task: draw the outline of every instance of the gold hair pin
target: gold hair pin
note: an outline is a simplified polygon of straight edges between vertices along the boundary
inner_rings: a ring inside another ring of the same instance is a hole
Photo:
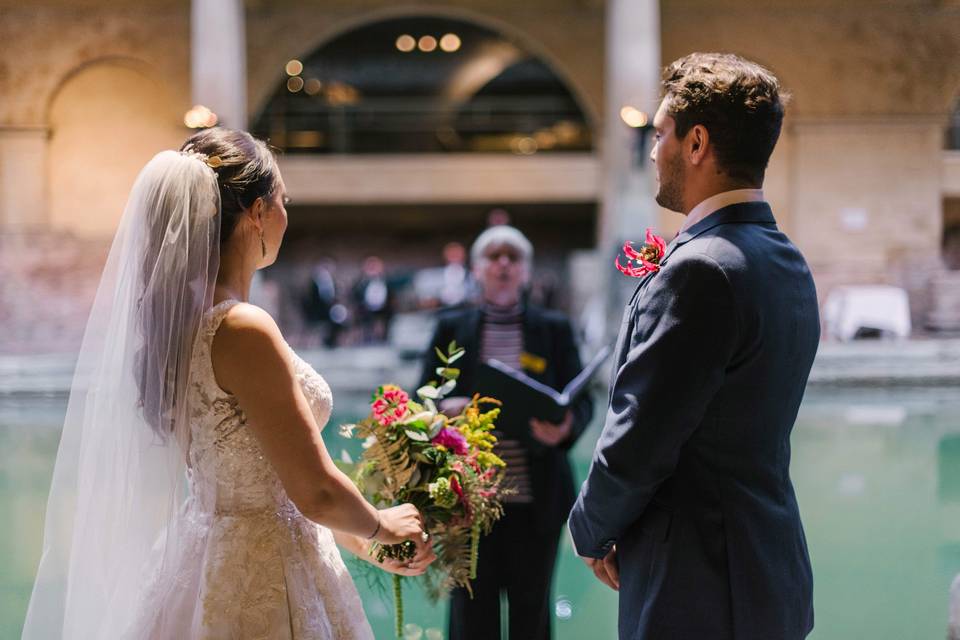
[[[209,156],[205,159],[205,163],[211,168],[215,169],[220,167],[224,164],[219,156],[213,155],[214,156]]]

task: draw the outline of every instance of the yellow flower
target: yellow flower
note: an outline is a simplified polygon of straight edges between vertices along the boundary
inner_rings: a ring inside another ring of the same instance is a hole
[[[482,451],[477,454],[477,462],[484,468],[488,468],[493,466],[503,468],[506,466],[504,461],[493,453],[486,451]]]

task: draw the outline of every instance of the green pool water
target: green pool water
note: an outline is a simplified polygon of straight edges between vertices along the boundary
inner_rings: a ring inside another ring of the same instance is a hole
[[[793,476],[805,524],[814,568],[816,623],[813,640],[908,640],[945,638],[948,588],[953,576],[960,572],[960,388],[926,388],[918,389],[809,389],[793,437]],[[0,638],[19,638],[40,547],[44,507],[66,399],[0,396],[0,607]],[[555,637],[564,640],[616,638],[616,594],[599,584],[574,555],[568,540],[562,542],[554,589]],[[350,564],[378,639],[392,637],[392,605],[354,564]],[[430,605],[412,585],[406,596],[407,620],[421,626],[445,629],[445,607]],[[572,453],[578,474],[583,478],[600,425],[597,420]],[[339,397],[332,425],[354,419],[363,409],[363,397]],[[357,443],[343,441],[332,427],[326,435],[331,452],[356,451]]]

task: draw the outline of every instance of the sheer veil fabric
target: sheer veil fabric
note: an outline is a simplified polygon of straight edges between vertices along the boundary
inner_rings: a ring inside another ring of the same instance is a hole
[[[22,634],[23,639],[85,639],[115,638],[133,622],[149,571],[162,570],[165,563],[178,555],[177,510],[186,494],[186,455],[190,433],[184,398],[193,345],[203,313],[212,306],[212,294],[219,263],[219,193],[215,174],[200,155],[165,151],[154,156],[137,177],[116,234],[92,308],[76,366],[47,506],[42,555]]]

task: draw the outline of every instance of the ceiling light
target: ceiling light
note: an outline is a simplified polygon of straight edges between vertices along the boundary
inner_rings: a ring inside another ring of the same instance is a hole
[[[413,51],[417,47],[417,42],[415,38],[408,34],[402,34],[396,40],[395,45],[398,50],[405,53]]]
[[[448,33],[443,36],[440,40],[440,48],[444,51],[450,53],[457,51],[461,46],[461,39],[456,34]]]
[[[293,60],[288,61],[285,67],[286,74],[290,76],[295,76],[300,74],[303,70],[303,66],[302,62],[296,59],[291,59]]]

